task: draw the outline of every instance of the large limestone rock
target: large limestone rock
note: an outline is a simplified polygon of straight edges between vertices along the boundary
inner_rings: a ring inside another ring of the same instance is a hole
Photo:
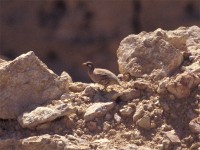
[[[12,61],[6,62],[1,63],[0,68],[0,118],[5,119],[14,119],[23,112],[27,110],[31,109],[36,105],[41,104],[50,100],[59,98],[63,92],[68,91],[68,84],[67,76],[60,77],[47,68],[45,64],[39,60],[37,56],[33,52],[29,52],[18,57]]]
[[[195,63],[199,60],[200,54],[200,28],[196,26],[190,27],[181,27],[176,30],[172,31],[167,31],[160,29],[158,29],[153,32],[142,32],[137,35],[130,35],[124,39],[122,41],[117,51],[119,69],[121,73],[130,73],[132,76],[139,77],[143,76],[145,74],[152,75],[152,74],[164,76],[168,76],[180,66],[184,59],[183,54],[185,52],[190,53],[194,58],[193,62],[191,63],[191,67],[187,66],[186,70],[194,72],[199,70],[200,63]]]
[[[28,128],[33,129],[39,125],[43,123],[49,122],[52,121],[57,118],[62,116],[69,115],[75,112],[76,109],[73,107],[67,104],[63,103],[59,104],[53,105],[49,105],[45,107],[38,107],[34,110],[30,112],[27,112],[18,117],[18,121],[23,128]]]

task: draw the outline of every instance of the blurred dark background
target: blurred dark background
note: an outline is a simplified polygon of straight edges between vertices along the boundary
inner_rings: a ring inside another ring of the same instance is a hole
[[[0,57],[8,60],[13,59],[23,53],[25,53],[31,50],[44,62],[48,65],[48,67],[58,74],[65,70],[71,75],[74,81],[90,81],[85,70],[81,65],[85,61],[89,60],[94,62],[96,66],[109,69],[118,75],[118,69],[116,51],[122,39],[130,34],[136,34],[142,31],[152,31],[158,28],[161,28],[167,30],[173,30],[181,26],[185,26],[200,25],[200,0],[40,0],[0,0]]]

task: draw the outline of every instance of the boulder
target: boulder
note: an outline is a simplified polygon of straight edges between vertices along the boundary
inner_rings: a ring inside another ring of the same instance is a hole
[[[182,52],[188,52],[192,54],[195,58],[191,64],[185,68],[186,70],[195,72],[199,71],[200,65],[197,61],[199,60],[200,55],[199,51],[200,47],[199,40],[200,42],[200,28],[196,26],[190,27],[181,27],[175,30],[171,31],[167,31],[160,29],[158,29],[153,32],[142,32],[137,35],[130,35],[121,41],[120,45],[117,51],[118,61],[120,73],[130,73],[132,76],[139,77],[143,76],[144,74],[153,75],[159,75],[162,77],[168,76],[176,70],[182,63],[184,59]]]
[[[169,82],[167,83],[166,87],[168,91],[174,95],[179,99],[188,97],[190,94],[191,89],[196,86],[200,83],[200,79],[196,74],[187,72],[183,72],[185,73],[179,74],[174,78],[176,79],[173,79]]]
[[[15,119],[22,113],[33,108],[32,107],[42,104],[53,99],[59,98],[64,92],[68,91],[68,77],[60,77],[54,73],[54,72],[47,68],[47,66],[31,51],[18,57],[12,61],[1,63],[0,68],[0,118],[5,119]]]
[[[21,115],[18,117],[18,121],[23,128],[28,128],[33,129],[39,125],[44,123],[52,121],[59,117],[67,115],[69,115],[75,112],[75,108],[67,104],[63,103],[59,104],[53,105],[49,105],[45,107],[38,107],[34,110],[30,112],[26,112]]]
[[[92,104],[89,108],[88,107],[84,115],[84,119],[87,121],[89,121],[95,119],[96,117],[100,117],[103,116],[109,111],[114,108],[115,104],[114,102],[100,102]]]

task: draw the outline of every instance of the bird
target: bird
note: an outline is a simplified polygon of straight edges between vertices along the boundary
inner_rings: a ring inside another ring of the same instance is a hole
[[[104,90],[110,85],[116,84],[120,85],[119,79],[118,78],[115,74],[108,70],[107,69],[95,68],[94,64],[90,61],[88,61],[82,64],[82,65],[87,67],[88,74],[92,81],[96,83],[100,84],[104,86]]]

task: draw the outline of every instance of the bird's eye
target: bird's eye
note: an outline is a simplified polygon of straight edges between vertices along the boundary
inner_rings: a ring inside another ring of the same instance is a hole
[[[88,64],[88,67],[91,68],[92,67],[91,64]]]

